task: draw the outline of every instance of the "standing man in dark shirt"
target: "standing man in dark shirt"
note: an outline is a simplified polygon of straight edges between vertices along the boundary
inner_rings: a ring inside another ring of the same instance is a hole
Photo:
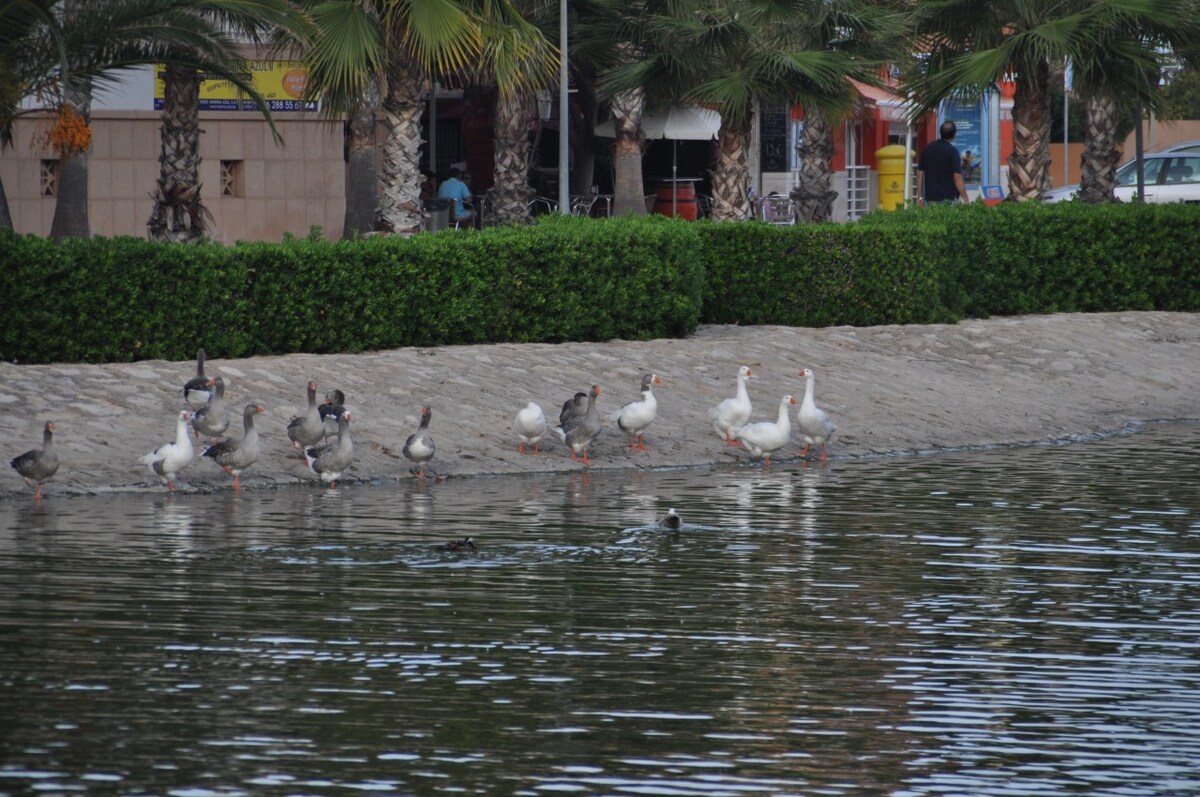
[[[919,159],[917,175],[918,181],[918,197],[926,204],[935,202],[952,201],[959,198],[964,202],[968,201],[962,174],[962,164],[958,150],[952,143],[957,131],[955,123],[949,120],[942,123],[940,130],[940,139],[926,146]]]

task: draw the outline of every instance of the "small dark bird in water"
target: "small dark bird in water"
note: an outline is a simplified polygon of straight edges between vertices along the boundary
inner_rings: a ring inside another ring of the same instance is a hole
[[[681,529],[683,524],[681,517],[676,512],[674,508],[669,508],[667,515],[658,523],[659,527],[668,530],[677,531]]]
[[[477,547],[472,538],[468,536],[460,540],[450,541],[443,546],[444,550],[452,552],[477,551]]]

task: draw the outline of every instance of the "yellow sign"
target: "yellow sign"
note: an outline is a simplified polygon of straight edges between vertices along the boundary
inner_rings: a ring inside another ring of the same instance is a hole
[[[271,112],[304,111],[315,111],[319,105],[316,101],[303,99],[308,73],[299,61],[250,61],[251,84],[264,99]],[[228,111],[253,111],[258,109],[230,80],[205,77],[201,82],[199,94],[199,110]],[[166,66],[160,65],[156,68],[155,83],[154,108],[161,111],[164,103],[164,86],[163,73]]]

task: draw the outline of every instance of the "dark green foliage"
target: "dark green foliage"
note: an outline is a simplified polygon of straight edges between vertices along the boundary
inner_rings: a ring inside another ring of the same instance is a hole
[[[1132,203],[1090,206],[1077,202],[1051,204],[1007,203],[991,208],[978,203],[967,206],[946,206],[872,214],[861,222],[865,226],[922,230],[940,249],[934,256],[942,268],[942,303],[952,315],[977,317],[1031,313],[1108,311],[1153,309],[1194,311],[1200,309],[1200,261],[1186,253],[1200,245],[1200,207],[1185,204],[1149,205]]]
[[[1167,84],[1158,89],[1164,105],[1158,117],[1165,120],[1189,120],[1200,119],[1200,70],[1190,68],[1174,73]]]
[[[935,258],[936,245],[925,235],[915,235],[908,229],[834,224],[788,227],[751,223],[701,226],[710,271],[705,290],[704,321],[712,323],[781,324],[797,326],[870,325],[889,323],[925,323],[944,320],[938,293],[939,265]]]
[[[656,218],[603,221],[551,218],[534,227],[332,243],[308,240],[241,244],[235,247],[169,245],[129,238],[72,240],[58,247],[42,239],[0,231],[0,294],[6,297],[10,321],[0,332],[0,358],[23,362],[77,361],[96,362],[191,358],[199,345],[213,356],[233,357],[294,352],[349,352],[414,345],[649,338],[687,335],[699,324],[704,267],[693,225]]]
[[[874,213],[859,223],[779,228],[757,222],[727,224],[695,223],[651,217],[604,220],[547,217],[535,226],[334,243],[312,240],[242,244],[232,247],[159,244],[131,238],[70,240],[61,245],[0,230],[0,284],[8,322],[0,328],[0,359],[23,362],[191,359],[199,345],[216,358],[299,352],[325,353],[450,344],[685,337],[699,322],[809,326],[947,322],[970,316],[1150,309],[1200,311],[1200,207],[1187,205],[1004,204],[991,209],[980,204]]]

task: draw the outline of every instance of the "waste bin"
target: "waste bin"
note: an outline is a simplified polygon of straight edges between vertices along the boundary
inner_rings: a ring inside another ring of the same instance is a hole
[[[894,210],[903,206],[905,190],[905,159],[907,150],[903,145],[895,144],[878,149],[875,153],[877,164],[878,198],[878,208],[885,210]]]
[[[426,229],[431,232],[435,232],[446,229],[449,225],[449,209],[451,200],[445,199],[434,199],[426,202]]]

